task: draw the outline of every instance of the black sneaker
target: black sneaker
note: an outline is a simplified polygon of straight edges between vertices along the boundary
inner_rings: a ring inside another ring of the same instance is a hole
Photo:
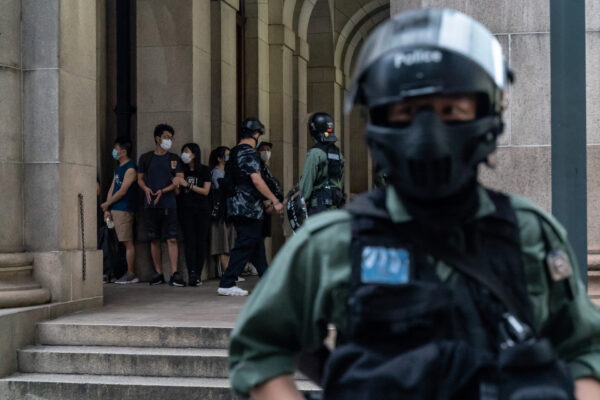
[[[156,285],[163,284],[166,282],[162,273],[156,273],[152,278],[149,283],[151,285]]]
[[[169,285],[172,286],[182,287],[185,286],[185,283],[178,272],[175,272],[171,277],[170,282],[169,280]]]
[[[195,272],[193,272],[193,271],[189,273],[189,279],[188,286],[193,287],[195,287],[201,285],[202,283],[200,279]]]

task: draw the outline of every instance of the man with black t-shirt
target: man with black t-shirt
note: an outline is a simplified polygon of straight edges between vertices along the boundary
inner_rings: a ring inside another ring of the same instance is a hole
[[[161,260],[161,239],[167,241],[169,257],[172,274],[169,284],[173,286],[185,286],[184,282],[177,270],[178,262],[177,225],[177,215],[174,178],[183,178],[180,159],[176,154],[168,152],[172,146],[174,130],[169,124],[159,124],[154,128],[155,150],[142,155],[139,160],[138,185],[145,195],[144,203],[145,207],[144,212],[147,234],[151,242],[151,253],[156,273],[149,283],[153,285],[165,283]]]

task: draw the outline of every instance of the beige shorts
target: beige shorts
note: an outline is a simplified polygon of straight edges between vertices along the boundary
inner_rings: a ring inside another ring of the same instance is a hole
[[[232,224],[227,224],[222,221],[217,222],[213,222],[211,225],[211,243],[210,245],[211,255],[228,254],[233,249],[236,237],[236,233],[234,228]]]
[[[113,210],[111,213],[113,221],[115,225],[115,231],[119,242],[124,242],[133,240],[133,232],[134,212],[122,211]]]

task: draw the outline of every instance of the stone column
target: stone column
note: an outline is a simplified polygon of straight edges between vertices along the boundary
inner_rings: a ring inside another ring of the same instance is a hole
[[[270,122],[269,137],[274,146],[271,164],[271,169],[273,173],[280,181],[284,188],[290,188],[293,183],[293,168],[288,161],[293,159],[293,112],[294,108],[293,101],[293,55],[295,47],[296,36],[286,25],[269,25],[270,81],[270,104],[269,108],[270,114]],[[272,236],[272,249],[275,254],[283,244],[283,234],[282,225],[275,215]]]
[[[246,25],[245,26],[245,114],[249,117],[257,117],[265,126],[267,133],[269,125],[269,73],[270,69],[269,58],[268,4],[266,0],[250,0],[245,2]]]
[[[0,215],[0,253],[23,252],[23,183],[21,105],[22,101],[21,82],[23,71],[21,49],[21,1],[2,1],[2,12],[0,16],[0,68],[0,91],[2,98],[0,102],[0,135],[4,143],[0,148],[0,183],[5,190],[0,191],[0,202],[1,206]]]
[[[236,28],[236,19],[239,6],[239,0],[211,0],[211,20],[212,84],[211,88],[212,98],[212,120],[211,129],[213,146],[224,145],[230,147],[235,146],[237,139],[237,107],[236,103],[237,95]]]
[[[24,249],[34,253],[34,276],[51,291],[53,301],[71,301],[102,296],[102,256],[96,249],[96,138],[97,130],[96,87],[96,3],[73,0],[48,0],[43,2],[23,0],[21,14],[23,74],[22,78],[23,168]],[[83,195],[84,222],[81,219],[78,194]],[[86,266],[84,275],[82,247],[86,249]],[[85,242],[82,244],[82,228],[85,232]]]
[[[346,164],[352,175],[348,190],[350,193],[359,194],[366,191],[370,188],[369,184],[370,174],[368,151],[365,138],[366,111],[355,107],[352,112],[348,115],[348,127],[346,130],[350,138],[350,161]]]
[[[172,125],[175,131],[174,144],[171,151],[178,154],[185,143],[196,142],[202,150],[202,160],[206,165],[211,148],[211,45],[210,41],[211,23],[210,3],[203,1],[184,0],[164,2],[149,0],[138,0],[137,8],[137,157],[155,147],[153,133],[154,127],[161,122]],[[151,277],[153,270],[143,219],[143,213],[138,212],[138,243],[136,255],[136,273],[143,280]],[[163,264],[165,275],[170,273],[167,248],[163,246]],[[185,259],[183,255],[183,246],[180,246],[179,269],[185,276]]]
[[[23,149],[22,144],[21,105],[22,101],[21,84],[23,73],[21,41],[21,6],[20,1],[3,2],[3,12],[0,18],[0,88],[2,95],[0,102],[0,136],[5,143],[0,148],[0,182],[5,189],[0,192],[0,203],[3,207],[0,211],[0,308],[28,306],[47,302],[50,297],[50,292],[31,279],[33,258],[31,254],[24,253],[23,216]]]
[[[306,159],[306,155],[308,150],[308,140],[307,119],[308,113],[307,74],[309,58],[309,50],[308,43],[303,39],[297,36],[296,41],[296,51],[294,55],[294,122],[294,149],[295,157],[293,183],[299,182]]]

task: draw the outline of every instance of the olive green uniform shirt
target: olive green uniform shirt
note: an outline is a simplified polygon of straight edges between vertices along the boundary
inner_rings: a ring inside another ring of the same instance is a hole
[[[345,333],[351,266],[350,254],[351,234],[351,217],[348,212],[340,210],[321,214],[310,219],[280,251],[252,294],[240,315],[231,337],[230,350],[230,380],[235,392],[246,395],[253,386],[277,376],[294,373],[296,356],[301,349],[317,349],[327,335],[327,323],[333,323],[339,331]],[[581,281],[577,264],[567,240],[565,230],[550,216],[525,199],[517,196],[509,196],[516,213],[520,230],[521,248],[527,290],[533,309],[535,330],[539,331],[561,309],[560,321],[548,334],[560,358],[566,361],[574,379],[586,376],[600,378],[600,312],[591,302]],[[568,253],[574,273],[566,280],[556,283],[550,279],[546,264],[546,252],[541,229],[546,231],[552,250],[562,250]],[[386,208],[395,223],[408,222],[411,218],[393,189],[389,186],[386,193]],[[492,214],[496,207],[485,191],[480,187],[480,204],[475,219]],[[453,275],[458,273],[439,261],[435,268],[441,279],[451,285]],[[564,285],[569,285],[574,298],[567,295]],[[570,334],[566,329],[569,325],[575,328]]]
[[[306,200],[308,205],[311,205],[311,197],[313,193],[325,186],[328,174],[328,163],[327,154],[322,150],[318,148],[313,148],[308,152],[299,186],[299,191],[301,196]],[[343,191],[344,189],[344,172],[343,170],[341,180],[333,179],[329,181],[330,186],[338,188]],[[340,151],[340,158],[343,162],[344,159]]]

